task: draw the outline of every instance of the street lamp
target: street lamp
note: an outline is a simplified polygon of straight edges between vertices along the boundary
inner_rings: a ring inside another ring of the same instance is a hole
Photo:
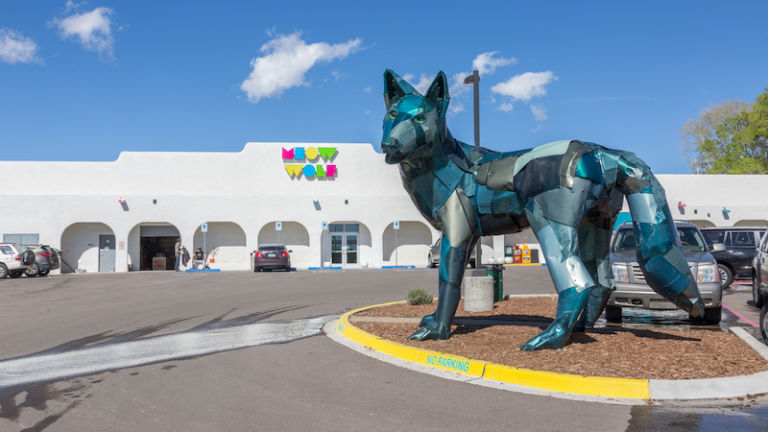
[[[474,114],[474,143],[475,147],[480,147],[479,126],[479,84],[480,78],[478,70],[473,70],[472,75],[467,76],[464,80],[464,84],[473,84]],[[475,269],[482,269],[482,236],[478,241],[476,247],[476,252]]]

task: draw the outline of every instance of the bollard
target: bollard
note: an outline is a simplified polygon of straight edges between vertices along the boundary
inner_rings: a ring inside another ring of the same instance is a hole
[[[493,277],[485,276],[468,276],[464,278],[464,310],[468,312],[476,312],[489,311],[493,309],[494,282]]]

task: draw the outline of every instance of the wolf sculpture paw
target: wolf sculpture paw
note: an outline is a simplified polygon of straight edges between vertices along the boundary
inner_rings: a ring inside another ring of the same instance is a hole
[[[408,339],[422,341],[429,339],[441,340],[450,338],[450,328],[440,323],[434,323],[431,325],[421,326],[420,329],[413,333]],[[425,319],[429,317],[428,315]]]
[[[531,339],[522,346],[520,350],[529,351],[533,351],[544,348],[555,349],[559,349],[563,347],[570,332],[558,321],[554,321],[547,329]]]
[[[424,316],[419,323],[420,328],[421,327],[434,327],[436,322],[436,318],[435,313]]]

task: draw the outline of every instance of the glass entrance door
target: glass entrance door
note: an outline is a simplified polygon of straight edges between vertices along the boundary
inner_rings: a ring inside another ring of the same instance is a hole
[[[358,264],[358,257],[357,244],[358,242],[356,234],[345,234],[345,240],[346,252],[345,257],[346,259],[344,264]]]
[[[342,243],[342,239],[343,235],[339,234],[340,235],[331,235],[331,264],[343,264]]]
[[[359,224],[329,224],[330,242],[331,265],[340,265],[344,267],[355,267],[359,266],[360,259],[359,254],[359,235],[360,229]]]

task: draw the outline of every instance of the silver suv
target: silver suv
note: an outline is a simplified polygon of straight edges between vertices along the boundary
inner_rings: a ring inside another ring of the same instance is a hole
[[[441,243],[441,239],[438,239],[431,247],[427,259],[427,264],[429,268],[434,268],[438,267],[440,263]],[[475,267],[476,257],[476,248],[473,245],[469,261],[469,266],[473,268]]]
[[[754,305],[761,309],[760,316],[760,326],[763,339],[768,345],[768,234],[762,239],[753,262],[753,280],[752,293]]]
[[[647,285],[644,273],[636,259],[636,238],[631,223],[625,223],[616,230],[612,238],[610,258],[615,287],[605,309],[607,322],[622,322],[622,307],[630,307],[654,310],[672,310],[677,309],[675,305],[654,291]],[[698,288],[705,305],[705,314],[703,321],[708,324],[717,324],[721,321],[722,301],[722,289],[718,274],[718,267],[699,229],[689,222],[675,221],[676,226],[685,257],[697,282]],[[716,244],[714,249],[723,249],[723,244]]]
[[[0,280],[8,276],[12,278],[19,278],[35,261],[35,253],[20,245],[13,243],[0,243]]]

